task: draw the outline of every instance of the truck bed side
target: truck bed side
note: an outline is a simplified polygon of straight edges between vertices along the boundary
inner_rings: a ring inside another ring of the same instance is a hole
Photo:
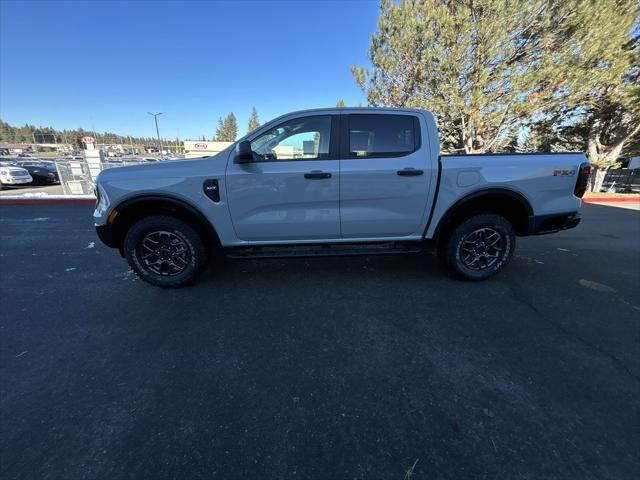
[[[424,237],[432,239],[440,221],[454,205],[469,196],[485,190],[513,192],[524,198],[531,208],[531,215],[539,216],[575,212],[581,207],[581,200],[573,194],[579,170],[580,164],[587,161],[583,153],[551,153],[547,154],[492,154],[470,155],[446,155],[440,157],[440,181],[431,219]]]

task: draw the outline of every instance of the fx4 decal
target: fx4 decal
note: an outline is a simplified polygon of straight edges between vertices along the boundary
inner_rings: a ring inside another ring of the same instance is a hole
[[[562,169],[558,170],[554,170],[553,175],[554,176],[573,176],[576,174],[576,170],[569,170]]]

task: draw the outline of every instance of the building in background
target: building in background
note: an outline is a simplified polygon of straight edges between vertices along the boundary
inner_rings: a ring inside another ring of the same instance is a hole
[[[232,142],[204,141],[190,141],[188,140],[183,142],[185,157],[190,158],[214,155],[224,150],[234,143]]]

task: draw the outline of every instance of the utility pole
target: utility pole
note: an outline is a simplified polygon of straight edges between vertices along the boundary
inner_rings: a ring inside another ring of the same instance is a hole
[[[162,144],[160,138],[158,123],[157,117],[163,113],[161,112],[158,113],[146,112],[150,115],[154,117],[158,143],[159,149],[159,154],[162,155]]]

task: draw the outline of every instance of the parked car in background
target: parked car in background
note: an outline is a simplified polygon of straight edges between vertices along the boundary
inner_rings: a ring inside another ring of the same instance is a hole
[[[505,268],[514,253],[516,237],[552,233],[579,225],[581,201],[591,169],[583,153],[440,155],[438,132],[433,115],[425,110],[378,108],[336,108],[291,113],[267,123],[215,156],[172,162],[162,162],[103,170],[96,180],[97,205],[93,216],[99,238],[108,246],[118,248],[138,277],[157,286],[176,287],[191,282],[202,272],[213,252],[244,258],[405,253],[415,253],[427,248],[435,248],[445,265],[458,279],[483,280]]]
[[[33,184],[41,185],[56,184],[60,183],[60,182],[57,170],[54,163],[48,162],[18,162],[18,166],[27,170],[33,179]]]
[[[26,169],[20,167],[14,166],[0,166],[0,190],[4,186],[22,185],[27,184],[32,182],[32,177]]]
[[[31,158],[32,156],[28,154],[24,153],[20,153],[16,156],[23,158]]]

